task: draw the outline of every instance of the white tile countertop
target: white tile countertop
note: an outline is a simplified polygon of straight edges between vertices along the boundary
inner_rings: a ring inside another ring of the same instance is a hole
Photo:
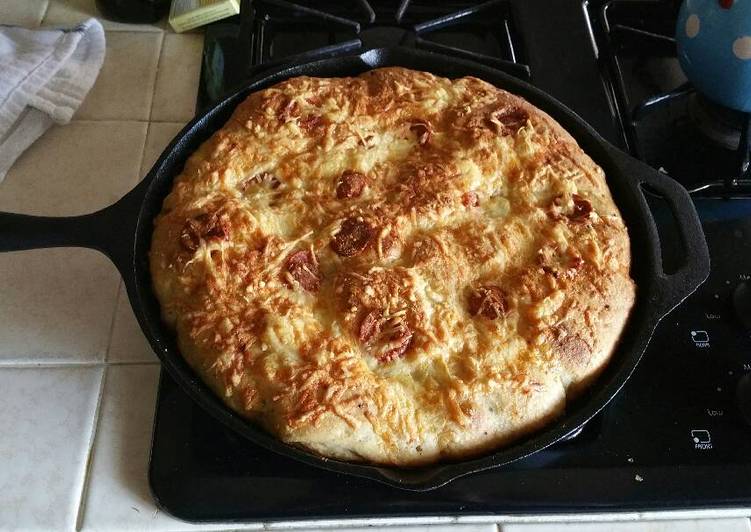
[[[136,324],[115,267],[98,252],[79,249],[58,249],[0,254],[0,503],[0,530],[94,530],[151,529],[160,530],[289,528],[299,526],[353,530],[371,525],[396,530],[443,532],[477,532],[638,531],[702,531],[751,532],[748,516],[741,510],[720,515],[709,512],[618,515],[496,518],[428,519],[421,523],[389,520],[194,526],[175,519],[157,509],[148,490],[147,467],[159,370],[158,362]],[[103,21],[107,35],[106,59],[96,85],[70,125],[52,128],[19,159],[0,187],[0,210],[42,215],[69,215],[87,213],[112,203],[136,184],[164,147],[193,115],[203,39],[201,33],[173,34],[165,22],[155,25],[126,25]],[[96,13],[93,0],[0,0],[0,24],[39,25],[71,25]]]

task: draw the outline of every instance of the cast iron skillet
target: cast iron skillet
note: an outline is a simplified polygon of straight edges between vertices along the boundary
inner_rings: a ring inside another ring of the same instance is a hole
[[[507,464],[543,449],[575,432],[609,402],[632,374],[659,320],[690,294],[708,277],[709,257],[701,226],[689,195],[679,184],[611,146],[571,110],[531,85],[487,67],[472,62],[412,49],[374,49],[355,56],[327,59],[283,68],[252,79],[247,85],[190,122],[172,142],[142,182],[115,204],[92,214],[62,218],[0,213],[0,251],[66,246],[95,248],[109,257],[121,272],[135,314],[148,340],[173,378],[192,399],[223,423],[264,448],[328,470],[370,478],[402,489],[431,490],[463,475]],[[153,221],[188,156],[226,122],[237,105],[251,93],[293,76],[350,76],[383,66],[401,66],[451,77],[473,75],[521,96],[551,115],[576,138],[583,149],[605,170],[608,183],[631,235],[632,275],[638,287],[636,303],[610,365],[588,392],[567,407],[566,415],[539,432],[511,446],[479,458],[412,469],[358,464],[326,459],[285,444],[228,409],[183,361],[171,332],[161,322],[158,303],[152,291],[148,260]],[[677,222],[685,255],[677,270],[669,274],[663,272],[658,233],[643,194],[644,185],[667,201]]]

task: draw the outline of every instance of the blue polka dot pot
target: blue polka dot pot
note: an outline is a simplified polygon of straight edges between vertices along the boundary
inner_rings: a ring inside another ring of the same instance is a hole
[[[679,61],[687,77],[698,90],[714,101],[727,107],[742,111],[751,112],[751,0],[685,0],[681,7],[676,28],[676,37]]]

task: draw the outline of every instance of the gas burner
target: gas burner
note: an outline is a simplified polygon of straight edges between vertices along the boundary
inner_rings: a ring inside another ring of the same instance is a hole
[[[672,36],[679,2],[652,0],[607,0],[586,3],[593,42],[617,121],[623,134],[622,141],[631,153],[654,167],[663,169],[680,182],[694,195],[728,198],[751,196],[751,176],[749,170],[749,146],[747,131],[751,115],[725,109],[702,96],[687,82],[678,64],[675,41]]]
[[[744,113],[727,108],[715,103],[698,93],[690,95],[688,107],[691,119],[696,123],[697,127],[707,138],[728,150],[733,151],[738,149],[745,120]]]

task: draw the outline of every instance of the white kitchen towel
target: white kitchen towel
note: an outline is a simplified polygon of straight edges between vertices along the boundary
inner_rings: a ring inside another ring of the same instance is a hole
[[[69,122],[94,83],[103,63],[105,51],[105,40],[103,28],[97,20],[92,18],[71,29],[41,29],[33,30],[17,27],[0,25],[0,183],[19,156],[54,123],[65,124]]]

